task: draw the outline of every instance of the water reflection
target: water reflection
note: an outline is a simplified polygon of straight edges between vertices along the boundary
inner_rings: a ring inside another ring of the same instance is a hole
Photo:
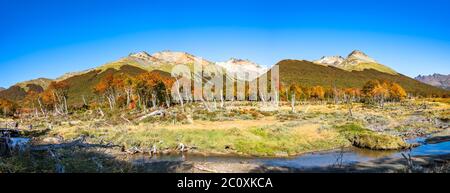
[[[335,166],[339,164],[350,164],[352,163],[369,161],[381,158],[400,158],[402,153],[409,153],[413,156],[450,154],[450,142],[446,142],[435,144],[424,144],[425,138],[418,138],[413,140],[409,140],[410,143],[419,143],[423,145],[410,149],[412,150],[396,151],[377,151],[355,148],[349,148],[337,150],[313,153],[309,153],[299,156],[291,158],[257,158],[233,156],[209,156],[186,154],[156,155],[152,157],[148,155],[134,159],[138,162],[144,163],[166,161],[183,161],[206,162],[246,163],[261,163],[268,166],[277,166],[295,168],[326,167],[331,166]]]

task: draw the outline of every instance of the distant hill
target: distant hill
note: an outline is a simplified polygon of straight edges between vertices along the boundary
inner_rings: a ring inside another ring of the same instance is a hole
[[[1,90],[0,91],[0,98],[2,98],[14,101],[18,101],[24,99],[28,91],[32,91],[40,93],[41,92],[48,87],[48,86],[52,80],[51,79],[43,78],[39,78],[37,79],[31,80],[18,83],[14,85],[7,89]]]
[[[417,80],[430,85],[442,88],[448,90],[450,90],[450,75],[446,75],[438,74],[434,73],[436,74],[424,76],[420,75],[415,78]]]
[[[279,65],[280,78],[282,83],[287,85],[293,83],[297,83],[301,85],[310,87],[319,85],[325,88],[332,88],[334,84],[337,88],[347,88],[356,87],[361,88],[368,80],[387,80],[395,82],[401,85],[409,93],[424,95],[441,94],[449,93],[448,91],[428,85],[408,77],[401,74],[393,74],[381,72],[373,69],[366,69],[359,71],[348,71],[332,66],[326,66],[303,60],[284,60],[275,65]]]
[[[0,91],[2,91],[6,89],[2,87],[1,88],[0,86]]]
[[[129,65],[122,65],[117,69],[113,68],[109,68],[105,70],[93,70],[86,73],[73,76],[64,80],[70,85],[68,97],[69,104],[79,105],[83,104],[83,95],[86,100],[91,100],[96,95],[93,93],[93,89],[96,84],[99,83],[102,78],[110,74],[123,74],[133,76],[138,75],[147,71],[144,69]]]

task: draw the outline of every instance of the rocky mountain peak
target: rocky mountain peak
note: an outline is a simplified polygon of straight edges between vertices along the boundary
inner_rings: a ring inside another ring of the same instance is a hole
[[[153,54],[151,56],[159,60],[167,63],[182,64],[191,64],[197,62],[198,62],[203,65],[206,65],[212,62],[210,62],[200,57],[197,57],[191,54],[184,52],[165,51],[161,51]]]
[[[232,64],[246,66],[244,65],[251,66],[252,66],[260,68],[260,65],[257,64],[247,59],[239,59],[235,58],[231,58],[225,63],[230,64]]]
[[[371,69],[390,74],[397,74],[395,71],[388,67],[378,63],[378,62],[363,52],[358,50],[353,50],[345,59],[341,56],[325,56],[318,60],[312,61],[317,64],[329,66],[333,66],[344,70],[351,71],[362,71],[367,69]]]
[[[368,55],[363,52],[359,50],[353,50],[348,56],[348,57],[357,55],[364,56],[368,57]]]
[[[358,50],[353,50],[348,56],[346,60],[349,61],[349,64],[354,65],[356,65],[360,63],[377,63],[377,61],[373,59],[363,52]]]
[[[132,53],[128,56],[139,57],[137,58],[148,57],[152,56],[145,51],[141,51],[136,53]]]
[[[155,62],[156,58],[155,58],[151,55],[144,51],[140,51],[142,52],[133,53],[129,55],[131,57],[142,60],[148,62]]]

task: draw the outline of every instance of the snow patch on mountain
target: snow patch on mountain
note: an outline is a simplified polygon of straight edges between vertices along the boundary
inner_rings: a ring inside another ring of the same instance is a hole
[[[247,60],[231,58],[230,60],[223,62],[216,62],[216,65],[220,66],[226,70],[228,74],[236,74],[236,78],[240,80],[246,80],[250,81],[255,79],[259,76],[266,72],[267,72],[268,69],[261,66],[249,60]]]

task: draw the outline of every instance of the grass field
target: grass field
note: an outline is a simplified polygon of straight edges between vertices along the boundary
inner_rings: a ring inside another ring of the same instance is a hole
[[[411,101],[404,103],[387,104],[383,109],[375,106],[368,106],[361,104],[355,105],[351,118],[345,105],[307,104],[297,105],[298,113],[291,113],[289,106],[283,106],[276,111],[270,112],[262,111],[253,105],[242,104],[213,112],[207,112],[198,105],[191,105],[185,113],[180,113],[178,109],[174,108],[172,114],[160,117],[149,118],[142,121],[135,121],[131,124],[124,121],[119,117],[111,118],[110,123],[101,120],[62,122],[55,125],[48,135],[53,136],[60,136],[67,140],[73,139],[82,135],[87,136],[92,143],[111,143],[121,146],[127,149],[136,147],[144,151],[156,146],[158,150],[167,152],[175,151],[176,147],[181,143],[190,148],[190,151],[198,153],[235,154],[250,156],[290,156],[308,152],[339,148],[354,145],[362,148],[377,149],[399,149],[407,147],[402,138],[409,138],[416,134],[432,133],[440,130],[431,119],[438,118],[447,115],[449,111],[448,104],[436,102],[418,101]],[[137,116],[130,112],[126,116],[131,120]],[[423,109],[424,102],[427,107]]]

